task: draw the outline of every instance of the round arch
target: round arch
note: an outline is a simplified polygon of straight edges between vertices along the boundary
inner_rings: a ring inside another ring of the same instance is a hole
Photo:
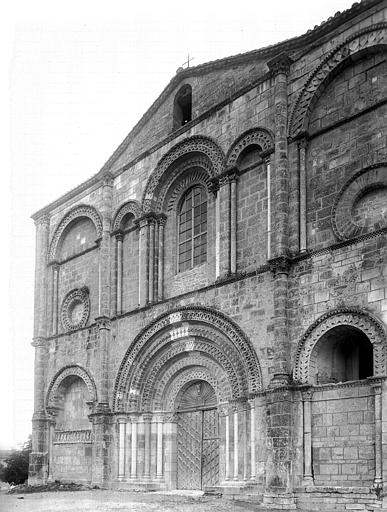
[[[202,136],[192,136],[179,143],[170,150],[167,154],[162,157],[157,166],[149,178],[144,193],[142,203],[142,208],[145,213],[152,211],[157,211],[157,208],[160,203],[159,196],[159,192],[161,188],[168,189],[168,187],[163,186],[164,182],[169,181],[165,177],[165,173],[172,167],[174,168],[178,162],[191,153],[193,155],[202,157],[204,167],[212,179],[220,174],[224,168],[224,154],[222,150],[215,141],[208,137]]]
[[[258,145],[263,153],[269,152],[274,150],[274,136],[268,129],[260,128],[259,127],[248,130],[235,140],[228,152],[226,158],[226,167],[230,167],[235,166],[242,152],[250,145]]]
[[[211,368],[212,374],[230,390],[230,398],[237,399],[259,391],[262,387],[261,371],[257,355],[250,341],[237,325],[222,313],[209,308],[196,306],[187,306],[163,314],[139,333],[128,349],[121,364],[114,387],[113,408],[114,412],[121,412],[129,408],[136,410],[149,407],[155,395],[155,389],[162,382],[158,396],[161,401],[169,384],[179,372],[189,368]],[[175,371],[167,372],[175,364]]]
[[[49,386],[46,397],[46,407],[55,407],[58,390],[63,381],[69,377],[78,377],[83,380],[87,388],[90,402],[97,402],[97,393],[95,384],[93,379],[85,369],[79,365],[73,365],[71,366],[67,366],[58,371],[52,380]]]
[[[113,231],[117,231],[121,229],[123,220],[126,215],[132,214],[136,220],[141,216],[141,206],[138,201],[132,200],[125,203],[118,207],[114,216],[113,215],[113,220],[112,227]]]
[[[386,375],[387,346],[386,334],[383,325],[372,315],[362,310],[353,308],[340,308],[325,314],[315,321],[304,334],[299,343],[297,349],[293,374],[294,381],[298,384],[311,384],[310,368],[312,352],[319,341],[327,332],[336,327],[343,326],[349,326],[358,330],[364,333],[373,346],[373,356],[374,376]]]
[[[49,253],[49,261],[52,261],[56,259],[59,242],[65,230],[71,222],[72,222],[77,218],[87,217],[92,221],[95,227],[98,239],[102,236],[102,219],[100,213],[92,206],[82,204],[84,205],[79,205],[70,210],[61,220],[56,228],[50,244]]]
[[[329,81],[351,60],[356,57],[360,57],[362,53],[370,50],[375,51],[387,46],[387,23],[382,22],[363,29],[354,34],[331,51],[321,62],[310,75],[295,102],[289,120],[289,136],[294,138],[307,131],[308,124],[310,115],[316,102]]]

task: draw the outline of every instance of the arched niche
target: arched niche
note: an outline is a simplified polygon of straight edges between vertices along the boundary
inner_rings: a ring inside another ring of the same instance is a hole
[[[262,128],[255,128],[245,132],[233,143],[228,152],[226,158],[226,166],[231,167],[236,166],[249,167],[254,163],[256,164],[262,160],[261,153],[267,154],[274,150],[274,136],[268,129]]]
[[[94,207],[87,205],[78,205],[66,214],[59,223],[54,233],[50,243],[49,254],[49,261],[62,260],[86,249],[96,245],[96,241],[102,236],[102,220],[99,213]],[[75,247],[72,253],[71,247]]]
[[[120,230],[124,231],[129,228],[133,225],[133,221],[137,219],[141,216],[141,208],[140,204],[136,201],[131,200],[121,205],[117,210],[113,217],[113,224],[112,222],[113,232]]]
[[[386,363],[387,354],[386,345],[386,337],[384,328],[378,320],[367,312],[357,309],[341,308],[322,315],[306,332],[299,343],[297,350],[293,375],[295,382],[299,384],[308,384],[323,383],[323,381],[338,382],[344,380],[355,380],[372,376],[381,376],[387,374]],[[360,362],[360,357],[364,358]]]
[[[309,76],[294,104],[289,120],[289,136],[293,138],[307,132],[310,117],[315,105],[328,83],[346,66],[353,61],[359,58],[367,52],[376,52],[386,48],[387,42],[387,33],[386,31],[387,23],[382,22],[363,29],[354,34],[336,47],[326,56]]]
[[[46,403],[46,408],[55,408],[57,405],[58,393],[58,389],[66,379],[70,379],[79,378],[84,382],[87,390],[87,401],[91,403],[96,402],[97,398],[96,386],[93,380],[85,369],[78,365],[68,366],[59,370],[53,378],[50,384],[47,392]]]

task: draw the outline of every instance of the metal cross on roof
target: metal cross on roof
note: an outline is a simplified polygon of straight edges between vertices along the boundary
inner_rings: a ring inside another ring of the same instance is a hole
[[[187,61],[182,64],[182,68],[186,63],[188,68],[190,67],[190,62],[195,59],[194,58],[193,56],[191,59],[188,53],[187,60]]]

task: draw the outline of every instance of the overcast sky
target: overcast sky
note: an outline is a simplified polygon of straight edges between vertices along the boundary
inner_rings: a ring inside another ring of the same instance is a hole
[[[0,448],[14,445],[25,440],[30,432],[33,407],[33,350],[30,344],[32,340],[34,253],[35,229],[30,215],[96,173],[186,60],[189,53],[194,65],[266,46],[302,34],[337,12],[349,8],[353,2],[346,0],[326,0],[322,2],[277,0],[270,1],[244,0],[238,3],[224,0],[184,2],[178,1],[153,1],[133,2],[114,0],[107,2],[84,0],[60,2],[53,0],[14,0],[0,21],[2,73],[0,102],[2,130],[2,171],[3,177],[0,207],[3,221],[1,278],[2,336],[0,347],[0,398],[2,417],[0,421]]]

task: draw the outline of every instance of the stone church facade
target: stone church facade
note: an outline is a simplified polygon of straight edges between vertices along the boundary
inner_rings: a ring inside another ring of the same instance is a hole
[[[296,38],[265,48],[179,71],[97,175],[33,215],[36,226],[35,323],[34,327],[35,369],[33,440],[29,478],[30,485],[53,480],[81,482],[116,489],[203,489],[252,498],[269,506],[320,510],[322,502],[340,510],[355,504],[363,508],[387,506],[387,339],[386,244],[387,222],[387,120],[386,5],[379,0],[365,0]]]

